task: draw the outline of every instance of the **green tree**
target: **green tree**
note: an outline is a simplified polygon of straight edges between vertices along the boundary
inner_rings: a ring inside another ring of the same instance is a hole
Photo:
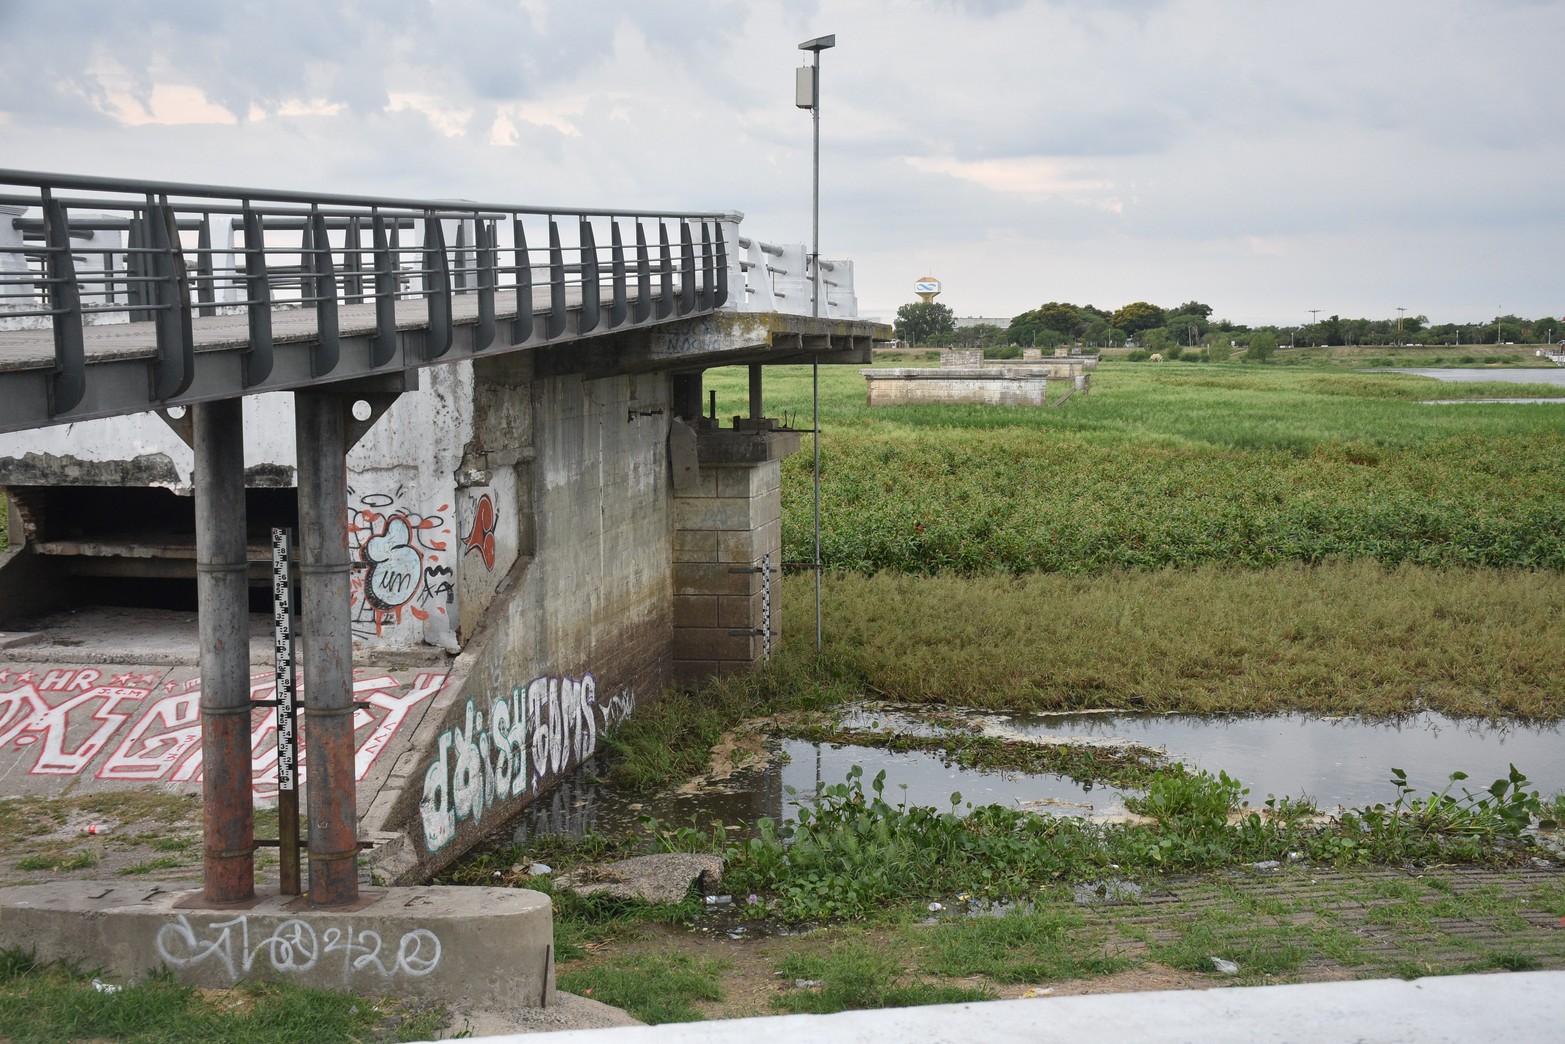
[[[1246,361],[1265,362],[1271,359],[1277,347],[1277,337],[1269,331],[1260,331],[1250,335]]]
[[[955,317],[950,308],[939,302],[905,304],[898,309],[894,326],[895,336],[914,345],[924,341],[938,334],[952,334],[955,328]]]
[[[1211,306],[1192,300],[1179,305],[1174,311],[1179,314],[1195,315],[1204,322],[1210,318],[1213,310]]]
[[[1164,311],[1156,306],[1144,301],[1138,301],[1126,305],[1111,315],[1111,324],[1132,334],[1164,325]]]
[[[1205,317],[1193,312],[1181,312],[1168,317],[1165,324],[1171,335],[1182,345],[1192,346],[1206,333],[1207,325]]]
[[[1069,336],[1077,332],[1080,321],[1077,309],[1068,303],[1052,302],[1041,307],[1038,311],[1038,318],[1042,325],[1060,334]]]

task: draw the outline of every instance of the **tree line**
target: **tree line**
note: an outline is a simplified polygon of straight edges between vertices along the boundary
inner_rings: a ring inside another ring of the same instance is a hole
[[[1478,323],[1431,324],[1423,314],[1379,319],[1330,317],[1294,326],[1250,326],[1212,319],[1213,307],[1193,299],[1169,308],[1138,300],[1111,312],[1091,305],[1052,301],[1014,317],[1006,329],[990,323],[957,328],[951,308],[938,302],[904,304],[897,312],[895,327],[898,338],[919,345],[995,348],[1009,346],[1052,348],[1069,345],[1087,348],[1136,347],[1163,353],[1176,348],[1207,348],[1214,359],[1237,347],[1268,353],[1266,346],[1443,345],[1552,343],[1565,337],[1565,321],[1550,315],[1535,320],[1508,314]]]

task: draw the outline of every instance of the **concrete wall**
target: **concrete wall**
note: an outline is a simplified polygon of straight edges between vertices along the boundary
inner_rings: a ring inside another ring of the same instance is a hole
[[[1047,406],[1048,376],[1040,373],[943,369],[861,370],[867,381],[867,401],[869,406],[930,403],[959,403],[1012,406]]]
[[[364,820],[367,831],[402,832],[406,843],[382,859],[383,875],[392,882],[418,880],[474,843],[535,798],[594,751],[603,732],[627,717],[637,700],[657,696],[670,680],[671,624],[670,492],[667,454],[668,400],[666,377],[646,375],[585,380],[578,376],[540,378],[530,383],[534,452],[526,469],[534,478],[524,511],[533,518],[535,556],[519,558],[505,578],[495,610],[453,667],[453,682],[441,695]],[[482,411],[469,454],[498,453],[518,414],[514,406],[487,413],[508,422],[491,425]]]

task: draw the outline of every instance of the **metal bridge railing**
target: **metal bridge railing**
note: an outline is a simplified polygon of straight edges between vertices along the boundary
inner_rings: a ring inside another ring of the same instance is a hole
[[[338,365],[342,309],[372,306],[375,328],[369,352],[372,366],[386,366],[394,357],[398,301],[422,300],[428,323],[423,362],[439,359],[452,345],[456,297],[473,297],[464,311],[477,314],[473,351],[574,337],[747,305],[751,290],[730,299],[746,280],[736,254],[739,215],[498,205],[458,201],[314,195],[258,189],[120,180],[0,169],[0,329],[47,325],[54,334],[50,413],[57,416],[77,406],[85,392],[85,327],[106,323],[150,323],[155,335],[151,404],[179,396],[193,377],[193,318],[223,314],[248,316],[248,342],[242,353],[244,387],[264,382],[273,368],[273,314],[283,309],[314,311],[313,377],[329,377]]]

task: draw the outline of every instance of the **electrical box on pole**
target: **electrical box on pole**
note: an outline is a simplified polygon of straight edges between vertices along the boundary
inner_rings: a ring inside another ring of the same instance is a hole
[[[803,109],[813,109],[816,105],[817,84],[815,67],[811,65],[800,66],[796,71],[796,107]]]

